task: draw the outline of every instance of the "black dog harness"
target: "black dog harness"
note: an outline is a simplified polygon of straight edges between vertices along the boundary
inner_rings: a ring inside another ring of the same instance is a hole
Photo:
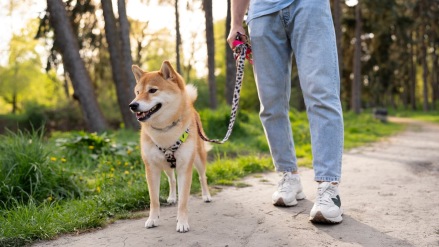
[[[183,143],[186,141],[189,135],[189,127],[180,137],[178,141],[176,143],[171,146],[167,148],[163,148],[156,145],[157,146],[159,150],[163,152],[168,163],[170,163],[170,167],[173,168],[177,167],[176,166],[176,162],[175,153],[181,145]]]

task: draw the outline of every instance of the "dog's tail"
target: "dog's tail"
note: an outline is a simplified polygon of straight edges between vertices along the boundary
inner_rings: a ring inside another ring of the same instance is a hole
[[[198,95],[197,90],[197,89],[194,85],[190,84],[187,84],[185,90],[186,88],[186,93],[189,97],[192,103],[196,100]]]
[[[197,130],[199,137],[199,138],[203,139],[202,136],[205,136],[204,130],[203,129],[201,120],[199,115],[196,111],[195,114],[195,119]],[[204,145],[207,153],[209,151],[213,148],[212,145],[208,142],[204,141]]]

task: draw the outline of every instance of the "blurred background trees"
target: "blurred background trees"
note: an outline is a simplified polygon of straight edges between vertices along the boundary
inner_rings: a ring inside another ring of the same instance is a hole
[[[2,52],[4,58],[0,64],[0,115],[0,126],[10,116],[25,115],[39,107],[43,119],[51,123],[51,128],[58,129],[70,123],[56,120],[54,116],[64,116],[68,113],[77,114],[73,126],[68,127],[96,131],[122,127],[136,129],[138,125],[127,106],[133,97],[132,89],[135,83],[130,68],[133,62],[148,71],[157,70],[163,60],[170,60],[188,82],[196,84],[199,89],[198,108],[208,107],[214,109],[221,105],[230,105],[233,92],[235,64],[225,40],[230,23],[230,1],[224,1],[220,16],[212,0],[136,0],[47,0],[46,10],[39,14],[37,18],[29,18],[29,24],[21,30],[15,30]],[[346,0],[331,0],[338,47],[341,79],[341,95],[344,109],[357,112],[376,107],[430,111],[439,109],[438,56],[439,0]],[[259,105],[251,65],[247,63],[240,105],[244,110],[259,111]],[[21,13],[34,0],[11,0],[0,3],[2,18],[10,18],[16,13]],[[291,106],[299,110],[305,110],[298,81],[297,70],[293,67]],[[159,18],[172,24],[157,29],[152,23]],[[136,14],[130,6],[136,3],[141,5],[144,11]],[[159,14],[158,8],[167,8],[166,15]]]

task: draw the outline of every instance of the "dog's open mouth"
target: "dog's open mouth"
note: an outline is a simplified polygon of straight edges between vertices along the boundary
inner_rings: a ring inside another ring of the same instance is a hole
[[[162,107],[162,104],[160,103],[156,105],[149,110],[145,112],[136,112],[136,116],[138,121],[144,121],[148,119]]]

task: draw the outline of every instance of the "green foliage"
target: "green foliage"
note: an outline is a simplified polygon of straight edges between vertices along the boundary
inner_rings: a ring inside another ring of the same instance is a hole
[[[110,148],[110,140],[105,133],[99,135],[96,133],[89,133],[82,131],[74,133],[68,138],[60,138],[56,140],[59,146],[66,148],[69,152],[73,152],[73,155],[77,155],[79,153],[84,153],[82,152],[97,154],[103,153]]]
[[[25,28],[21,30],[19,34],[14,34],[10,41],[9,48],[9,53],[8,64],[2,68],[0,66],[0,97],[1,105],[5,105],[8,107],[2,107],[1,113],[5,114],[7,110],[13,113],[23,112],[23,108],[26,102],[30,102],[46,106],[58,104],[63,101],[58,81],[53,71],[47,74],[42,71],[42,65],[39,54],[36,50],[39,44],[34,38],[37,28],[37,20],[31,20]]]
[[[54,108],[49,108],[36,102],[25,102],[23,105],[24,112],[19,114],[10,114],[0,115],[0,133],[4,132],[8,129],[14,131],[19,130],[17,129],[31,131],[33,128],[38,129],[44,127],[48,133],[56,130],[63,131],[79,129],[84,129],[84,122],[78,108],[73,104],[61,104]]]
[[[373,118],[372,114],[368,113],[367,114],[357,115],[353,113],[347,113],[344,115],[345,129],[345,134],[344,143],[345,149],[348,149],[360,146],[378,140],[384,136],[391,135],[398,132],[402,130],[404,126],[393,123],[381,123],[381,121],[377,119]]]
[[[402,117],[407,117],[423,121],[426,121],[435,123],[439,123],[439,111],[433,111],[426,113],[427,112],[415,111],[398,111],[394,113],[395,116]]]
[[[16,205],[12,210],[5,211],[0,214],[0,223],[2,223],[0,230],[0,246],[21,246],[28,244],[34,240],[43,239],[49,239],[63,233],[82,231],[87,229],[94,228],[105,225],[107,218],[105,214],[105,210],[101,204],[97,201],[92,199],[80,200],[82,201],[74,200],[65,204],[59,203],[38,205],[31,203],[24,205]]]
[[[239,157],[236,159],[218,159],[210,164],[207,170],[207,174],[208,180],[210,184],[229,185],[233,185],[237,179],[241,178],[252,173],[258,173],[273,170],[273,166],[271,158],[267,156],[260,157],[256,156],[245,156],[243,157]]]
[[[8,207],[16,203],[20,204],[32,201],[39,203],[49,200],[55,199],[60,200],[66,198],[75,198],[80,196],[81,192],[78,187],[73,178],[74,175],[60,166],[50,163],[49,152],[44,146],[42,134],[43,130],[31,133],[19,131],[17,134],[10,132],[5,136],[1,136],[0,147],[0,199],[3,203],[0,207]]]

